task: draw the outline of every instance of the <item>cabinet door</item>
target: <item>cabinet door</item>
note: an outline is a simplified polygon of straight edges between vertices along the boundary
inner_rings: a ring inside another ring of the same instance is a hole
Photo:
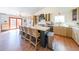
[[[76,41],[79,45],[79,29],[76,29],[76,33],[77,37]]]
[[[72,28],[66,28],[66,36],[70,38],[72,38]]]
[[[79,44],[79,29],[73,29],[73,33],[72,31],[73,35],[73,39]]]
[[[62,25],[60,28],[61,32],[59,33],[63,36],[66,36],[66,27],[62,27]]]
[[[33,25],[36,25],[37,23],[37,16],[33,16]]]
[[[78,45],[79,43],[79,30],[78,32]]]
[[[59,26],[54,26],[53,28],[54,34],[58,34],[59,35],[61,31]]]
[[[55,34],[62,35],[62,36],[66,36],[66,28],[61,26],[57,26],[53,28]]]

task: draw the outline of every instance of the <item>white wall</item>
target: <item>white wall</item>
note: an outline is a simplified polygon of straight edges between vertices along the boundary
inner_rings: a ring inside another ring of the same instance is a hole
[[[32,25],[33,25],[33,21],[31,16],[25,16],[27,17],[23,17],[22,20],[22,24],[23,26]],[[33,16],[33,15],[32,14],[32,16]],[[31,24],[30,23],[31,21]]]
[[[3,24],[4,22],[9,20],[9,15],[0,13],[0,24]]]

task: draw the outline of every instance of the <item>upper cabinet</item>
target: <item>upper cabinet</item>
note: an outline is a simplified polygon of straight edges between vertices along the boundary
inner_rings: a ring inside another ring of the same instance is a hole
[[[72,10],[72,19],[73,21],[77,21],[77,9],[78,8]]]
[[[39,21],[43,19],[47,20],[45,21],[50,21],[50,13],[46,14],[40,14],[39,17]]]
[[[79,21],[79,6],[77,9],[77,21]]]
[[[33,25],[35,25],[43,19],[45,19],[45,21],[50,21],[50,13],[46,14],[42,14],[38,15],[33,15],[33,19],[32,17],[33,21]]]
[[[38,17],[37,19],[37,17],[39,16],[33,16],[33,25],[37,24]]]
[[[50,13],[48,14],[43,14],[46,16],[44,16],[46,21],[50,21]]]
[[[72,10],[72,20],[75,21],[79,21],[79,7]]]

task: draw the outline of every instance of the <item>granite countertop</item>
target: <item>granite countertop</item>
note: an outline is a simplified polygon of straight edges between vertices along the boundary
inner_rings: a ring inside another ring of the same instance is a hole
[[[75,29],[79,29],[79,26],[74,26],[70,25],[72,26],[68,25],[53,25],[56,26],[60,26],[70,28]]]
[[[79,30],[79,27],[75,26],[77,27],[72,27],[72,29],[76,29]]]

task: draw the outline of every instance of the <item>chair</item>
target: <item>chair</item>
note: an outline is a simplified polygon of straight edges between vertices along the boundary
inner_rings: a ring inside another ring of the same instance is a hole
[[[35,48],[36,49],[37,49],[37,45],[38,45],[40,41],[39,36],[40,38],[40,35],[38,31],[38,30],[31,28],[31,41],[30,41],[33,46],[34,44]]]
[[[30,38],[31,32],[31,28],[27,27],[26,27],[25,31],[26,33],[26,37],[29,42],[30,40],[31,36]]]
[[[19,34],[22,34],[22,26],[19,26],[19,30],[20,30]]]
[[[19,26],[20,31],[22,31],[22,26]]]

